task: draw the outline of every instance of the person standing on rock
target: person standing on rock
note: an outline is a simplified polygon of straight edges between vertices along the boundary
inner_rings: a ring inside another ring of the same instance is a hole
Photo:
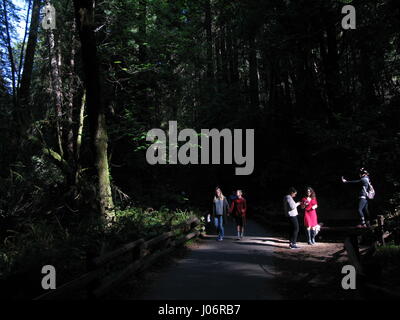
[[[307,230],[308,244],[313,246],[315,243],[315,237],[317,233],[318,222],[316,210],[318,206],[316,195],[314,190],[309,186],[306,190],[306,196],[302,199],[301,203],[301,207],[305,210],[304,221],[304,225]]]
[[[299,231],[298,213],[297,208],[301,203],[299,202],[295,202],[294,198],[295,198],[297,194],[297,190],[295,188],[291,187],[289,190],[288,195],[285,196],[283,201],[284,207],[284,212],[286,217],[288,218],[291,225],[289,240],[290,241],[289,246],[290,249],[295,249],[299,248],[296,243]]]
[[[246,222],[247,205],[246,200],[243,196],[243,194],[242,190],[237,190],[236,193],[237,198],[233,200],[229,211],[233,216],[235,220],[237,228],[237,240],[241,240],[243,238],[244,234],[244,229]]]
[[[360,224],[356,227],[363,228],[368,227],[369,223],[367,219],[369,218],[368,201],[368,195],[372,188],[372,192],[375,193],[371,185],[368,171],[364,168],[361,168],[359,171],[360,180],[347,181],[343,176],[342,179],[342,183],[351,183],[358,184],[362,187],[359,193],[359,200],[358,211],[360,218]]]
[[[213,220],[218,233],[217,241],[222,241],[224,237],[224,226],[225,216],[227,215],[229,208],[228,202],[226,198],[223,194],[221,189],[218,186],[215,191],[215,195],[213,201]]]

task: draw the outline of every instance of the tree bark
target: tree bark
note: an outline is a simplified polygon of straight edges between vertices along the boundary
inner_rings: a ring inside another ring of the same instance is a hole
[[[101,88],[99,67],[97,55],[97,49],[94,30],[94,14],[95,4],[93,0],[74,0],[75,19],[80,38],[81,46],[82,61],[86,91],[87,112],[88,116],[91,145],[95,156],[94,165],[96,169],[97,187],[98,196],[97,203],[101,216],[107,220],[111,220],[114,215],[107,153],[108,139],[104,107],[101,95],[102,91]]]
[[[212,15],[211,0],[206,0],[205,3],[205,23],[207,47],[207,78],[213,80],[214,78],[214,73],[213,52],[213,48],[212,27]]]
[[[145,124],[149,122],[152,117],[150,110],[151,102],[150,94],[148,90],[150,81],[149,72],[145,70],[138,75],[138,88],[137,92],[138,94],[137,103],[138,107],[137,110],[136,117],[138,121]],[[140,0],[138,4],[138,16],[137,16],[139,27],[138,56],[140,65],[145,65],[148,61],[148,52],[146,44],[147,42],[147,0]]]
[[[60,71],[60,62],[58,49],[56,47],[56,43],[55,36],[53,30],[49,30],[49,44],[50,64],[51,82],[54,100],[55,106],[57,137],[60,156],[64,158],[63,141],[63,102],[62,85],[62,81]]]
[[[13,102],[15,110],[17,108],[16,91],[16,83],[15,79],[16,71],[15,64],[12,47],[11,40],[10,29],[8,19],[7,4],[6,0],[3,0],[3,10],[6,35],[7,36],[6,43],[7,46],[8,56],[11,68],[11,74]]]
[[[254,108],[258,107],[260,103],[259,98],[259,85],[258,76],[257,55],[255,39],[255,35],[251,35],[249,41],[249,67],[250,89],[250,101],[253,108]]]
[[[80,181],[81,165],[80,156],[82,141],[83,130],[84,124],[84,119],[86,100],[86,92],[84,92],[82,98],[80,106],[78,112],[79,110],[78,117],[78,124],[76,134],[76,136],[74,154],[74,160],[75,164],[74,173],[74,183],[77,187],[79,185]]]
[[[38,29],[40,16],[40,10],[41,0],[33,0],[31,21],[29,31],[29,35],[27,43],[26,51],[23,70],[21,78],[21,83],[18,94],[19,106],[20,110],[19,115],[19,120],[25,128],[26,120],[26,105],[28,102],[29,95],[33,68],[34,58],[36,49]]]
[[[66,147],[68,158],[69,159],[74,162],[76,167],[77,161],[74,151],[76,147],[75,144],[74,134],[75,122],[80,123],[79,118],[79,112],[74,115],[74,101],[76,90],[77,84],[75,80],[75,73],[76,75],[75,66],[75,47],[76,43],[75,39],[76,25],[74,21],[71,24],[72,31],[71,40],[71,46],[69,67],[68,84],[68,91],[67,95],[68,99],[68,103],[66,112],[67,116],[68,126],[66,134]],[[79,121],[73,121],[77,119]]]
[[[226,27],[225,22],[222,22],[221,29],[220,27],[221,32],[220,37],[221,59],[222,67],[222,78],[226,86],[229,82],[228,67],[228,61],[226,45]]]
[[[339,61],[337,44],[336,33],[334,22],[331,22],[329,26],[326,29],[326,33],[327,37],[326,42],[326,46],[324,39],[321,39],[321,43],[320,47],[321,55],[323,62],[325,74],[325,84],[327,99],[327,106],[330,112],[343,112],[342,106],[339,102],[338,97],[341,91],[339,84]]]
[[[31,10],[32,4],[32,0],[29,0],[28,4],[28,8],[27,13],[25,25],[24,37],[22,42],[20,60],[18,69],[17,88],[19,88],[20,84],[23,60],[25,46],[26,38],[28,34],[29,16]]]
[[[233,30],[231,34],[232,39],[233,53],[233,58],[232,77],[232,82],[235,83],[239,83],[240,79],[239,72],[239,49],[238,42],[236,38],[233,34]]]

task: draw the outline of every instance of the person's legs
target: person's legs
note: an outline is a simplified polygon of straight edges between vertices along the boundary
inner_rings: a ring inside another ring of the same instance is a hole
[[[293,241],[292,243],[296,245],[299,231],[299,226],[298,217],[296,216],[294,217],[293,218],[293,230],[292,241]]]
[[[291,217],[289,216],[288,218],[290,226],[289,229],[289,243],[290,245],[293,244],[294,239],[293,238],[294,230],[294,226],[293,217]]]
[[[218,216],[215,216],[214,221],[215,228],[216,228],[218,233],[217,240],[220,239],[220,233],[219,220]]]
[[[368,203],[367,199],[360,198],[359,202],[358,211],[360,218],[361,224],[364,225],[365,223],[364,210]]]
[[[214,225],[217,230],[218,230],[218,219],[216,216],[214,219]]]
[[[238,216],[236,217],[237,229],[237,239],[240,240],[241,231],[243,223],[242,221],[242,217]]]
[[[223,220],[223,216],[220,216],[219,219],[220,235],[221,239],[225,238],[224,237],[224,231]]]
[[[366,222],[367,226],[370,226],[370,220],[369,205],[368,201],[366,198],[366,203],[364,209],[364,215]]]
[[[290,242],[289,247],[292,248],[298,248],[296,244],[299,231],[299,224],[297,216],[293,217],[289,217],[290,225],[291,225],[289,239]]]
[[[316,237],[315,227],[312,227],[310,230],[310,232],[311,244],[315,244],[315,235]]]
[[[307,234],[308,244],[312,245],[310,244],[312,244],[311,235],[311,229],[312,228],[308,227],[305,229],[307,230]]]
[[[238,218],[236,215],[235,219],[236,227],[237,234],[237,238],[239,238],[240,232],[240,223]]]

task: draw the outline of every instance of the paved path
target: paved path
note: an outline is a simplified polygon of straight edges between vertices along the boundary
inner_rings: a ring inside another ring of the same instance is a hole
[[[216,236],[208,236],[200,241],[199,246],[193,249],[182,259],[162,272],[146,291],[142,299],[149,300],[172,300],[179,299],[188,300],[257,299],[280,299],[274,280],[274,271],[272,257],[274,246],[274,241],[269,244],[268,237],[270,233],[254,221],[249,220],[245,232],[245,237],[240,241],[236,240],[233,223],[229,221],[225,228],[226,239],[221,242],[216,242]]]

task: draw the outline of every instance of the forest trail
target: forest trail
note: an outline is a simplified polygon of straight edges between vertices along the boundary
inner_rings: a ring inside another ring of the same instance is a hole
[[[274,279],[273,261],[274,241],[266,237],[272,234],[259,224],[249,219],[245,232],[245,236],[241,241],[236,240],[234,222],[228,221],[225,227],[225,239],[221,242],[216,241],[216,235],[207,235],[205,239],[201,239],[194,249],[193,247],[186,256],[175,264],[170,266],[159,275],[147,289],[141,299],[148,300],[174,300],[178,299],[189,300],[245,299],[255,300],[260,299],[276,300],[282,298],[276,288],[277,283]]]

